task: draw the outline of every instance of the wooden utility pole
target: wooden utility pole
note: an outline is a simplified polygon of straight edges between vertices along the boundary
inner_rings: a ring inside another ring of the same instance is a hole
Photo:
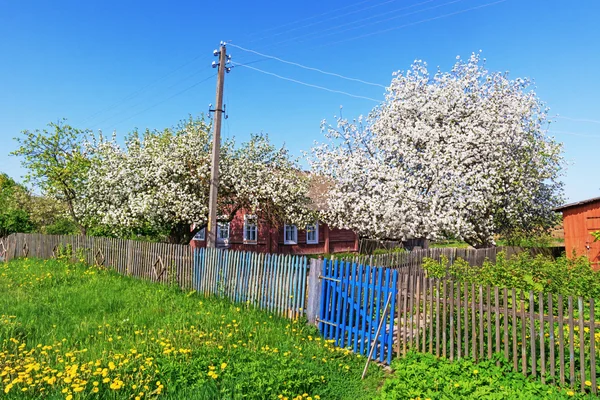
[[[219,51],[215,51],[214,55],[219,57],[219,62],[212,65],[218,67],[218,72],[216,92],[216,105],[215,109],[209,111],[214,111],[214,128],[211,167],[211,176],[209,196],[209,211],[207,227],[207,247],[212,248],[216,248],[217,238],[217,201],[219,181],[220,142],[222,118],[224,110],[223,105],[224,77],[226,72],[230,69],[227,67],[228,59],[226,52],[226,45],[222,41]]]

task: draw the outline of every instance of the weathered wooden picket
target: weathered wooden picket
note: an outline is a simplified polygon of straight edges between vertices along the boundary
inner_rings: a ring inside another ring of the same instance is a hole
[[[308,266],[306,257],[286,255],[276,255],[215,249],[196,249],[194,253],[194,264],[193,277],[194,287],[198,292],[226,297],[238,302],[243,302],[293,319],[303,315],[305,307],[306,290]]]
[[[335,260],[324,260],[323,269],[321,295],[321,306],[320,315],[318,320],[320,329],[326,339],[334,340],[337,346],[341,347],[350,348],[357,353],[369,356],[380,361],[390,363],[393,352],[394,320],[397,292],[397,280],[398,272],[394,270],[367,266],[350,262]]]
[[[595,310],[594,299],[577,298],[478,285],[446,279],[441,280],[426,277],[422,272],[414,269],[400,270],[397,322],[396,354],[405,355],[408,350],[431,353],[451,360],[468,357],[478,360],[491,359],[494,353],[499,353],[512,363],[514,369],[528,376],[538,377],[544,382],[565,385],[595,394],[598,390],[597,364],[600,339],[600,325],[595,320]]]

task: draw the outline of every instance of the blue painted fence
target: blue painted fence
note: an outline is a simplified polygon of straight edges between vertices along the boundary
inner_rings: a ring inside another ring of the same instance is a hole
[[[368,356],[373,346],[372,359],[390,363],[393,351],[394,329],[394,317],[396,313],[396,306],[398,271],[387,268],[364,266],[350,261],[330,260],[325,259],[323,265],[321,303],[319,322],[319,327],[325,339],[334,340],[337,346],[345,348],[350,348],[356,353]],[[383,320],[379,335],[376,334],[383,317]],[[385,308],[389,298],[389,302],[387,312]]]
[[[300,256],[267,254],[202,248],[194,250],[193,277],[193,286],[195,290],[206,295],[215,295],[229,298],[237,302],[242,302],[291,318],[296,318],[304,314],[307,283],[308,264],[306,257]]]

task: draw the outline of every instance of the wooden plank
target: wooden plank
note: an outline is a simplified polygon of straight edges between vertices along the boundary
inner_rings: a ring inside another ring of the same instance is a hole
[[[512,339],[512,345],[513,343],[512,349],[513,367],[515,371],[518,371],[518,367],[517,356],[518,352],[517,325],[518,322],[517,317],[517,301],[516,292],[513,287],[511,291],[512,297]]]
[[[398,296],[399,296],[398,305],[399,303],[398,314],[397,344],[397,351],[398,357],[400,354],[400,342],[402,339],[402,355],[405,356],[406,354],[406,338],[407,340],[406,332],[407,316],[406,312],[407,302],[407,296],[408,286],[407,275],[403,272],[400,273]],[[359,289],[359,295],[360,293],[360,287]]]
[[[508,322],[509,318],[508,297],[508,293],[507,288],[503,288],[503,304],[505,312],[503,316],[503,334],[504,356],[506,360],[509,360],[509,352],[510,348],[509,337],[509,333]]]
[[[428,350],[430,354],[433,354],[434,344],[434,335],[433,331],[434,321],[434,291],[435,291],[433,278],[428,278],[429,282],[428,284],[429,288],[429,312],[430,310],[429,317],[429,345]]]
[[[454,361],[454,300],[454,280],[449,280],[450,286],[450,361]],[[460,302],[458,302],[458,309],[457,311],[460,316]],[[460,300],[460,289],[456,290],[459,292],[458,297]],[[460,330],[460,326],[458,326],[458,333]],[[460,344],[460,333],[459,334],[459,342]],[[460,323],[460,317],[457,322]],[[458,347],[460,353],[460,345]],[[456,355],[460,358],[458,354]]]
[[[548,303],[549,329],[549,354],[550,374],[552,381],[552,383],[556,384],[555,364],[556,364],[555,353],[555,345],[556,347],[554,330],[555,328],[554,320],[553,299],[553,294],[548,294],[547,305]],[[539,313],[542,314],[542,312]]]
[[[500,297],[499,294],[499,289],[496,285],[494,288],[494,311],[495,333],[495,353],[501,353],[501,348],[500,343],[501,345],[500,325],[499,304]]]
[[[492,313],[491,292],[490,285],[486,285],[486,296],[487,318],[487,355],[488,359],[491,359],[493,354],[492,347],[492,335],[493,337],[492,330]]]
[[[415,298],[416,278],[416,274],[410,274],[410,287],[409,291],[410,295],[409,304],[409,319],[410,323],[409,327],[410,331],[409,336],[410,334],[410,338],[408,341],[410,351],[413,349],[414,331],[414,306]]]
[[[477,348],[477,326],[476,303],[476,297],[475,284],[472,284],[471,287],[471,334],[472,338],[471,340],[472,346],[471,357],[477,361],[478,357]]]
[[[580,391],[585,392],[586,387],[585,383],[586,379],[585,362],[585,341],[584,320],[583,297],[578,297],[578,314],[579,336],[580,347],[579,350],[579,358],[580,366],[579,364],[580,374]],[[589,341],[595,340],[595,337]]]
[[[465,347],[464,352],[464,357],[467,358],[469,357],[469,300],[469,289],[468,284],[466,281],[464,284],[464,288],[463,292],[464,300],[463,310],[464,314],[464,343]]]
[[[527,323],[525,309],[525,298],[522,290],[520,293],[520,311],[521,333],[520,341],[521,343],[521,371],[523,375],[527,376]]]
[[[532,291],[529,291],[529,320],[530,330],[529,334],[530,338],[531,365],[531,373],[533,377],[537,377],[536,364],[537,366],[536,345],[535,317],[534,319],[535,306],[534,295]],[[544,345],[541,342],[540,346]]]
[[[461,312],[462,298],[461,292],[462,286],[460,282],[456,286],[456,290],[457,294],[456,299],[456,313],[457,317],[456,326],[457,335],[456,344],[457,349],[456,354],[458,359],[462,359],[462,347],[463,343],[462,334],[462,310]],[[454,303],[454,298],[452,298],[452,303]]]
[[[564,301],[562,295],[558,295],[558,320],[559,346],[559,365],[560,385],[563,386],[565,385],[565,349],[564,326],[563,309],[564,305]]]
[[[435,329],[436,333],[435,344],[435,351],[436,357],[440,358],[440,280],[435,278]],[[445,323],[444,325],[444,332],[445,330]],[[444,295],[445,297],[445,292]],[[445,309],[444,312],[445,314]]]
[[[422,277],[417,275],[416,294],[416,303],[415,307],[416,321],[416,343],[415,345],[417,352],[420,348],[420,321],[421,315],[420,311],[421,305],[421,291]]]
[[[542,383],[546,383],[546,370],[545,339],[545,332],[544,309],[544,296],[541,292],[538,295],[539,325],[539,342],[540,348],[540,374]],[[549,309],[549,313],[551,314],[553,310]],[[535,365],[534,368],[535,371]]]
[[[597,380],[596,373],[596,359],[595,336],[595,300],[590,297],[589,304],[590,333],[590,354],[589,352],[590,360],[591,389],[591,391],[595,396],[598,392]]]
[[[447,318],[448,316],[447,311],[448,307],[447,302],[447,298],[448,294],[447,289],[447,285],[448,281],[447,278],[443,278],[442,286],[443,290],[442,296],[443,302],[442,307],[443,311],[442,318],[442,354],[443,358],[447,358],[447,332],[446,328],[447,324]],[[450,308],[450,340],[452,344],[453,342],[454,327],[453,320],[453,303],[451,303]],[[453,357],[453,352],[452,350],[450,358],[452,361]],[[453,295],[452,292],[451,299]]]
[[[574,343],[574,323],[573,300],[571,295],[568,298],[569,335],[569,349],[570,385],[571,388],[574,388],[575,380]]]

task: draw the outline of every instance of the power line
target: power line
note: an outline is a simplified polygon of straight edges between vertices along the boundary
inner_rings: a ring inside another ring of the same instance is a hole
[[[583,137],[594,138],[600,139],[600,135],[588,134],[584,133],[580,133],[565,131],[553,130],[549,130],[548,133],[564,134],[568,135],[577,136]]]
[[[556,118],[568,120],[578,122],[583,122],[600,124],[600,120],[585,119],[579,118],[574,118],[558,115],[557,114]]]
[[[273,34],[256,39],[249,41],[252,43],[284,34],[324,23],[333,20],[341,18],[349,15],[368,10],[374,8],[379,7],[397,0],[388,0],[383,2],[356,10],[348,12],[343,14],[339,14],[329,18],[324,19],[320,21],[314,22],[298,27],[294,28],[281,32]],[[427,0],[430,1],[435,1],[433,0]]]
[[[318,72],[323,74],[332,76],[347,80],[361,83],[373,86],[384,88],[387,88],[383,85],[354,78],[349,77],[335,73],[329,72],[316,68],[307,66],[294,62],[289,61],[273,56],[261,53],[254,50],[248,49],[231,43],[227,43],[231,46],[247,52],[253,53],[264,57],[276,60],[280,62],[299,67],[304,69]]]
[[[342,94],[347,96],[369,100],[377,103],[381,103],[381,100],[376,99],[364,96],[356,95],[350,93],[329,88],[308,83],[287,77],[282,76],[271,72],[262,70],[257,68],[246,65],[234,64],[236,66],[242,66],[256,71],[265,74],[284,80],[285,80],[299,84],[310,87],[330,92],[335,93]]]
[[[494,2],[488,3],[481,5],[472,7],[454,12],[445,14],[430,18],[398,26],[365,34],[341,40],[334,42],[324,44],[316,47],[330,46],[331,45],[342,43],[353,40],[355,40],[380,34],[403,28],[417,25],[423,23],[445,18],[456,15],[475,10],[480,9],[494,5],[504,2],[508,0],[499,0]]]
[[[147,84],[139,89],[132,92],[120,100],[101,110],[94,113],[83,119],[80,123],[84,124],[83,123],[92,119],[98,115],[109,111],[133,98],[155,84],[165,79],[170,76],[176,72],[198,60],[202,56],[198,55],[200,56],[195,57],[189,61],[179,66],[165,74]]]
[[[371,2],[373,0],[364,0],[357,3],[349,5],[335,9],[319,14],[303,18],[275,27],[269,28],[249,35],[253,36],[257,34],[275,31],[291,26],[304,21],[308,21],[314,19],[337,12]],[[252,43],[264,39],[264,37],[257,39],[253,39],[249,42]]]
[[[126,113],[128,111],[142,104],[145,101],[141,101],[136,103],[115,114],[95,123],[91,126],[92,129],[97,126],[114,118]],[[197,75],[199,71],[195,71],[195,72],[176,82],[167,87],[165,90],[168,90],[176,86],[194,76]]]
[[[198,82],[172,95],[167,98],[148,107],[144,109],[139,112],[132,115],[113,124],[115,126],[120,124],[128,120],[146,112],[155,107],[164,103],[173,98],[182,94],[203,83],[211,79],[217,75],[213,74]]]
[[[277,46],[300,39],[313,36],[318,36],[319,40],[323,37],[335,35],[369,26],[383,23],[392,20],[420,13],[442,7],[465,0],[454,0],[444,3],[407,13],[364,24],[357,25],[357,22],[363,22],[383,16],[389,16],[389,15],[397,12],[406,10],[432,2],[433,0],[427,0],[413,5],[392,10],[355,21],[348,22],[317,31],[313,31],[272,44],[270,47],[274,47]],[[330,32],[347,26],[351,27],[335,32]],[[331,33],[323,34],[325,32],[329,32]]]

